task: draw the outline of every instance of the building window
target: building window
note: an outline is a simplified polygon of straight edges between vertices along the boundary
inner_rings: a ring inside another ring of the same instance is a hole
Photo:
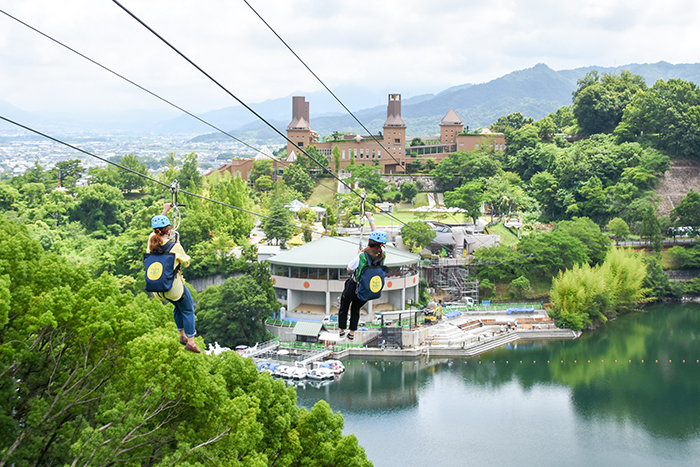
[[[346,159],[346,151],[344,148],[342,151],[342,159]]]
[[[376,158],[376,150],[373,149],[372,152],[372,157],[373,159]]]
[[[395,139],[395,144],[400,144],[400,139],[398,138]]]
[[[297,143],[298,147],[302,148],[304,144],[304,143],[300,141],[300,142]]]
[[[380,158],[381,158],[381,151],[379,148],[377,151],[377,157]]]

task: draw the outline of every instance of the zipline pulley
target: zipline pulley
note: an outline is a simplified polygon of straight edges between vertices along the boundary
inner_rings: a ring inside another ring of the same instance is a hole
[[[177,230],[179,228],[181,221],[181,213],[178,207],[183,207],[186,205],[178,203],[177,197],[179,190],[179,183],[176,179],[172,181],[170,188],[172,196],[171,208],[173,209],[173,224],[170,235],[174,237],[175,241],[179,241],[179,234]]]
[[[366,218],[365,213],[365,208],[366,192],[363,191],[361,194],[360,220],[360,229],[359,246],[359,250],[362,250],[362,243],[363,229]]]

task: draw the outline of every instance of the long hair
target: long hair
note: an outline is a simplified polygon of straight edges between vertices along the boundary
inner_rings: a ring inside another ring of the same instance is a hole
[[[375,241],[376,240],[369,239],[367,247],[362,251],[369,253],[372,258],[383,260],[385,256],[383,251],[381,247],[383,245]]]
[[[170,225],[162,228],[158,228],[154,229],[155,235],[150,236],[149,241],[149,251],[154,252],[160,245],[161,237],[169,233],[171,229]]]

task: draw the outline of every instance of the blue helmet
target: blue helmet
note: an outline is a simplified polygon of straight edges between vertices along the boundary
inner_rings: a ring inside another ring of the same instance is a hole
[[[370,232],[369,239],[382,244],[386,244],[387,240],[387,235],[384,231],[378,230],[377,230]]]
[[[171,225],[170,221],[168,217],[164,215],[156,215],[158,216],[154,216],[151,220],[151,227],[152,229],[161,228]]]

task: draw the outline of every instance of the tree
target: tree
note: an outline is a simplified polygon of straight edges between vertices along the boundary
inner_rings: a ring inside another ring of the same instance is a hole
[[[624,109],[632,100],[636,92],[646,90],[646,84],[642,76],[632,74],[625,69],[619,76],[605,73],[601,76],[595,71],[591,71],[583,78],[578,81],[578,87],[574,94],[573,111],[577,121],[584,133],[588,135],[613,131],[622,120]]]
[[[233,347],[240,344],[253,345],[258,342],[265,342],[267,333],[264,324],[264,319],[279,309],[279,304],[274,298],[274,290],[271,298],[269,292],[272,288],[272,283],[268,273],[267,281],[259,283],[257,279],[245,274],[241,276],[229,278],[219,286],[211,286],[199,295],[197,315],[199,331],[208,343],[218,342],[223,346]]]
[[[488,178],[497,174],[501,168],[500,164],[491,154],[480,152],[473,152],[459,151],[461,152],[452,153],[441,162],[431,173],[435,178],[438,184],[446,191],[450,191],[455,189],[464,183],[470,181],[480,178]]]
[[[336,174],[340,173],[341,161],[341,152],[339,146],[335,145],[337,146],[334,146],[332,152],[335,170]]]
[[[404,182],[400,188],[402,198],[407,201],[412,203],[414,198],[418,193],[418,189],[414,183],[408,182]]]
[[[639,140],[649,142],[656,148],[667,152],[672,155],[697,159],[700,152],[700,88],[694,83],[678,79],[669,79],[668,81],[658,80],[651,88],[638,92],[625,109],[622,121],[615,131],[615,135],[622,141]]]
[[[546,142],[550,142],[557,131],[557,127],[552,119],[548,116],[534,123],[537,129],[539,138]]]
[[[603,264],[592,267],[587,264],[577,265],[567,271],[561,271],[553,281],[550,295],[554,308],[551,315],[559,325],[576,330],[591,325],[594,319],[604,322],[622,311],[626,311],[637,302],[643,301],[650,291],[643,286],[647,274],[646,265],[642,256],[619,249],[612,249],[608,254]]]
[[[123,223],[121,208],[122,208],[123,196],[122,192],[118,188],[102,183],[97,183],[78,188],[76,197],[77,203],[77,209],[74,210],[71,218],[75,220],[79,220],[87,230],[118,233],[122,231]]]
[[[249,175],[248,180],[251,184],[256,185],[258,178],[265,176],[269,177],[270,179],[273,172],[273,165],[272,161],[268,159],[262,160],[257,160],[253,162],[253,167]]]
[[[419,137],[415,137],[411,140],[410,145],[410,147],[420,146],[424,146],[425,144],[421,138]]]
[[[431,229],[428,225],[420,221],[413,221],[405,224],[401,230],[402,241],[409,249],[415,253],[419,253],[424,248],[428,246],[434,239],[436,235],[435,231]]]
[[[474,181],[466,183],[452,191],[445,192],[444,197],[446,207],[456,207],[465,210],[468,217],[472,218],[474,223],[481,214],[481,208],[484,184],[480,181]]]
[[[608,230],[617,241],[623,240],[629,236],[630,232],[628,224],[622,219],[618,217],[614,217],[616,218],[611,219],[606,226],[606,230]]]
[[[294,389],[257,372],[254,362],[230,351],[218,356],[194,355],[181,350],[169,308],[141,293],[121,290],[124,282],[106,273],[92,280],[84,269],[51,252],[46,252],[28,236],[27,229],[0,216],[0,361],[0,465],[259,465],[293,466],[312,465],[371,465],[354,436],[342,436],[343,418],[322,402],[309,410],[298,408]],[[221,323],[251,339],[262,327],[256,317],[272,310],[274,293],[265,265],[204,294],[203,305],[214,303],[241,315],[242,322],[235,326],[229,316],[221,317]],[[200,315],[203,330],[211,323]],[[220,308],[204,308],[209,312]]]
[[[671,212],[671,216],[675,221],[675,225],[679,227],[692,227],[694,236],[700,233],[700,194],[691,189],[679,204]]]
[[[140,189],[145,186],[146,182],[144,178],[131,172],[122,169],[114,168],[117,170],[116,175],[116,186],[125,192]],[[118,162],[121,166],[147,176],[148,170],[145,164],[139,161],[138,157],[132,154],[129,154],[122,157]]]
[[[518,298],[522,297],[523,293],[530,289],[531,285],[529,280],[524,276],[520,276],[514,280],[509,284],[509,289],[512,295]]]
[[[590,259],[591,264],[600,264],[604,261],[609,249],[609,238],[603,234],[597,224],[590,219],[585,217],[575,217],[571,220],[557,223],[552,232],[558,234],[564,234],[580,240],[585,247],[585,251]]]
[[[663,245],[663,239],[661,232],[659,221],[654,208],[649,204],[643,215],[641,229],[641,236],[647,239],[651,245],[652,244],[655,251],[660,252]]]
[[[285,169],[283,176],[285,183],[291,188],[301,193],[305,199],[311,194],[316,185],[306,169],[302,165],[294,164]]]
[[[240,244],[246,244],[249,235],[255,224],[253,216],[243,210],[250,211],[254,207],[249,195],[249,189],[246,183],[239,177],[233,177],[228,173],[211,175],[208,179],[208,193],[211,198],[224,203],[235,206],[240,209],[236,209],[216,203],[203,203],[202,208],[208,212],[212,218],[216,220],[216,226],[215,231],[226,235]]]
[[[76,183],[85,172],[86,170],[81,164],[81,160],[77,159],[69,159],[69,160],[57,162],[55,166],[58,178],[61,180],[61,185],[67,188],[75,188]]]
[[[489,128],[492,132],[499,133],[505,133],[507,129],[518,130],[526,125],[534,123],[534,121],[531,117],[525,118],[522,113],[516,112],[508,115],[499,117]]]
[[[369,192],[374,194],[382,200],[388,183],[384,181],[376,168],[372,166],[355,165],[353,166],[347,166],[345,169],[351,171],[352,175],[350,179],[351,182],[357,181],[359,186],[366,189]]]
[[[271,203],[268,214],[269,219],[262,219],[262,229],[269,240],[275,240],[278,244],[283,243],[290,239],[294,233],[295,227],[291,224],[293,220],[293,215],[289,208],[284,206],[290,201],[282,192],[283,190],[278,187],[273,194],[271,198]]]

